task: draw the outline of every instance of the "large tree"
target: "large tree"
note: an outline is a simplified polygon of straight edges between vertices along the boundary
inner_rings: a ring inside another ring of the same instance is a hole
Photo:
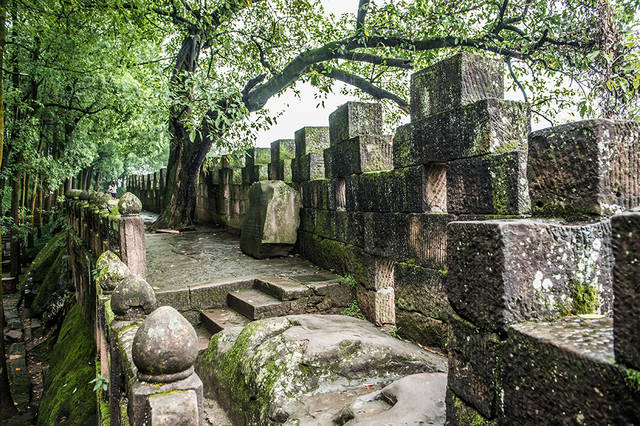
[[[271,123],[271,117],[250,113],[261,112],[269,99],[301,81],[312,82],[323,94],[332,91],[332,81],[339,80],[353,87],[358,95],[394,104],[396,113],[408,110],[407,94],[409,70],[427,65],[459,50],[468,50],[502,58],[507,64],[512,83],[534,107],[535,112],[547,118],[560,108],[579,104],[583,115],[604,114],[610,116],[627,113],[638,93],[638,78],[631,67],[638,64],[637,33],[631,25],[638,6],[634,2],[616,4],[603,0],[538,0],[460,1],[440,0],[396,1],[377,6],[368,0],[354,1],[354,14],[337,17],[325,14],[319,2],[308,0],[171,0],[151,9],[153,14],[170,20],[179,29],[180,37],[172,37],[176,52],[170,82],[172,101],[169,113],[170,149],[166,205],[155,225],[159,227],[187,228],[193,223],[198,172],[212,146],[234,149],[242,145],[242,132]],[[596,96],[602,104],[597,109]]]

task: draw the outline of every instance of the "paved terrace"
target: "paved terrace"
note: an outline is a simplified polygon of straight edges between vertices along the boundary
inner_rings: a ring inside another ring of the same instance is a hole
[[[198,227],[197,230],[178,234],[160,233],[146,233],[147,259],[147,281],[158,291],[184,289],[198,285],[220,281],[241,280],[250,277],[268,275],[281,277],[286,276],[320,274],[330,275],[329,273],[318,268],[305,259],[295,256],[267,259],[255,259],[242,253],[239,246],[239,236],[222,228]],[[143,216],[146,222],[153,220],[154,213],[144,212]]]

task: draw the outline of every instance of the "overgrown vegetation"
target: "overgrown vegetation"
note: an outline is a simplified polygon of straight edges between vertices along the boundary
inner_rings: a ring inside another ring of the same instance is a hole
[[[96,424],[96,398],[91,381],[95,378],[96,372],[94,364],[95,354],[95,345],[88,321],[84,316],[79,305],[75,305],[68,313],[65,318],[50,356],[50,368],[45,376],[44,393],[40,404],[37,425],[45,426],[62,423],[70,425],[83,425]]]
[[[365,319],[364,315],[362,314],[359,306],[357,300],[354,299],[353,301],[349,303],[345,309],[341,312],[341,315],[350,316],[355,318],[364,319]]]

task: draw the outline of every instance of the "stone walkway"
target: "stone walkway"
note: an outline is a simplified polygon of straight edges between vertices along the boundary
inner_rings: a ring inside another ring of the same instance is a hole
[[[169,290],[176,290],[196,285],[234,278],[240,280],[246,277],[262,275],[287,276],[295,275],[328,274],[308,261],[296,256],[292,256],[269,259],[255,259],[242,253],[239,246],[239,236],[219,228],[199,227],[196,231],[186,232],[178,234],[162,233],[146,233],[147,257],[147,280],[156,291]],[[146,222],[152,221],[153,213],[142,212]]]

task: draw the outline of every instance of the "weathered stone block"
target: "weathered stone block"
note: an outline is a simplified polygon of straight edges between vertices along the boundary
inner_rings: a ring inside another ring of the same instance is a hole
[[[309,154],[322,154],[324,149],[330,147],[329,138],[329,127],[303,127],[295,132],[296,159]]]
[[[388,287],[375,291],[368,290],[358,285],[356,293],[358,304],[362,313],[368,320],[378,326],[395,324],[395,314],[394,291],[393,287]]]
[[[257,258],[285,255],[290,251],[296,241],[299,222],[300,197],[298,193],[282,181],[263,181],[252,185],[249,194],[249,208],[242,227],[240,246],[243,252]]]
[[[463,52],[417,72],[411,75],[411,120],[415,121],[459,106],[488,98],[497,98],[502,99],[504,95],[504,66],[502,62]]]
[[[359,136],[376,135],[381,135],[383,127],[382,118],[382,105],[375,103],[351,102],[347,102],[329,115],[329,123],[330,141],[331,147],[339,143]]]
[[[307,208],[302,208],[300,211],[300,221],[301,219],[300,229],[306,232],[314,232],[316,226],[316,222],[317,218],[315,209]]]
[[[250,168],[256,165],[266,165],[271,162],[271,148],[255,147],[245,150],[245,166]]]
[[[157,306],[163,306],[168,305],[173,307],[181,312],[186,311],[191,309],[189,293],[188,289],[180,289],[178,290],[171,290],[157,291],[156,296]]]
[[[461,159],[447,163],[446,170],[447,211],[456,214],[522,215],[530,212],[530,204],[526,172],[526,151],[513,151],[508,153]]]
[[[496,405],[500,386],[500,364],[502,348],[504,343],[497,334],[485,332],[456,315],[452,314],[449,319],[449,366],[448,385],[449,389],[477,410],[485,417],[491,418],[496,417],[497,411]]]
[[[331,229],[330,227],[330,238],[331,238],[337,241],[348,243],[353,243],[350,241],[348,241],[348,236],[349,216],[348,212],[344,211],[337,211],[329,211]]]
[[[262,164],[260,165],[247,166],[241,170],[243,170],[243,184],[249,184],[261,181],[265,181],[269,179],[268,166],[267,164]]]
[[[613,274],[613,281],[614,303],[613,309],[614,327],[614,344],[616,361],[640,371],[640,211],[636,211],[614,216],[611,220],[613,240],[613,252],[615,259]]]
[[[391,138],[387,136],[371,135],[363,135],[341,142],[327,150],[331,151],[327,157],[331,162],[329,169],[332,177],[345,177],[349,175],[384,170],[389,170],[393,168],[392,147],[392,142]]]
[[[296,157],[292,164],[292,176],[293,182],[301,182],[318,179],[324,179],[324,159],[322,154],[309,154],[300,157]]]
[[[511,424],[525,424],[535,418],[537,423],[548,424],[562,422],[576,424],[636,424],[640,418],[640,390],[638,379],[640,372],[626,368],[613,362],[612,327],[610,318],[590,319],[572,317],[549,323],[529,323],[513,325],[508,331],[508,338],[503,357],[504,418]]]
[[[360,175],[352,175],[344,178],[345,186],[345,207],[347,211],[360,211],[360,205],[358,200],[358,196]]]
[[[200,417],[197,394],[194,390],[182,391],[181,390],[166,394],[149,395],[147,402],[147,418],[150,425],[167,426],[179,425],[190,426],[200,426]]]
[[[348,211],[348,222],[346,230],[346,237],[345,241],[352,245],[362,248],[364,247],[364,220],[363,213],[355,211]]]
[[[396,303],[397,309],[413,312],[417,312],[431,318],[447,322],[449,315],[452,311],[447,298],[444,283],[446,276],[446,270],[437,270],[421,267],[411,263],[401,262],[396,262],[394,269],[394,283]]]
[[[401,310],[396,303],[396,327],[398,335],[407,340],[432,348],[438,348],[444,351],[447,347],[448,335],[448,322],[432,318],[417,312]]]
[[[282,160],[291,159],[295,158],[296,154],[295,145],[295,139],[280,139],[271,143],[271,163],[277,164]]]
[[[448,223],[455,219],[453,215],[441,214],[413,214],[391,213],[364,213],[364,223],[365,251],[378,256],[389,257],[398,261],[406,261],[412,259],[416,265],[438,269],[442,267],[446,260],[447,232],[446,228]]]
[[[416,155],[409,165],[436,162],[445,162],[468,157],[526,149],[527,137],[530,130],[530,108],[528,104],[494,99],[487,99],[463,106],[413,122],[413,142],[416,146]]]
[[[329,211],[325,210],[316,210],[316,222],[315,233],[320,236],[326,238],[332,238],[332,230],[331,215]]]
[[[578,216],[586,214],[611,215],[640,204],[640,150],[640,122],[598,119],[576,122],[534,132],[529,136],[529,148],[528,171],[532,207],[535,214],[555,216]]]
[[[446,407],[446,420],[445,425],[449,426],[464,425],[487,426],[495,426],[498,424],[496,420],[492,419],[488,419],[484,417],[458,397],[448,388],[445,399]]]
[[[393,139],[393,165],[396,169],[410,166],[416,164],[416,159],[420,157],[421,152],[420,148],[413,142],[413,124],[410,123],[397,127]]]
[[[497,220],[480,222],[456,222],[449,224],[447,231],[447,292],[450,304],[457,313],[482,329],[499,330],[512,323],[530,320],[544,320],[568,314],[609,313],[612,305],[611,272],[613,259],[610,241],[611,229],[608,221],[585,225],[570,226],[547,222],[524,220]]]

